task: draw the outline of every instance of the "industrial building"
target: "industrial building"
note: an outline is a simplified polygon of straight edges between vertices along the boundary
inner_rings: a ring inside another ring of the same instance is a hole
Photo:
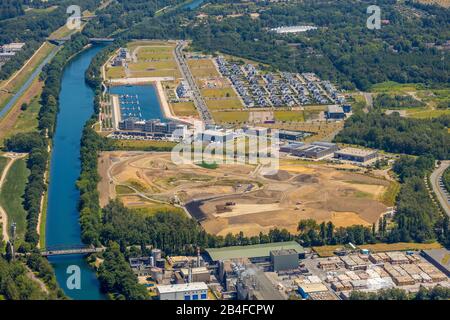
[[[229,130],[221,130],[207,129],[205,130],[200,132],[196,134],[195,140],[200,141],[210,143],[210,142],[225,143],[234,139],[234,135],[233,131]]]
[[[208,299],[207,295],[208,289],[207,285],[203,282],[193,282],[191,283],[178,284],[164,285],[160,285],[156,288],[159,300],[206,300]]]
[[[378,151],[376,150],[369,150],[354,148],[348,147],[350,148],[345,148],[337,151],[334,153],[334,157],[338,159],[357,162],[364,163],[370,160],[374,159],[378,157]]]
[[[294,249],[284,249],[280,250],[274,250],[270,252],[270,258],[273,271],[279,272],[278,271],[297,269],[299,265],[299,253]]]
[[[420,253],[425,257],[425,259],[428,261],[432,264],[442,272],[448,277],[450,277],[450,251],[446,249],[442,248],[440,249],[425,250]]]
[[[278,132],[278,136],[280,140],[284,140],[299,141],[304,139],[305,137],[310,136],[310,133],[307,132],[297,131],[279,130]]]
[[[294,249],[298,253],[298,257],[302,259],[304,258],[304,250],[302,246],[295,241],[289,241],[285,242],[269,243],[262,244],[243,246],[236,246],[217,248],[211,248],[205,249],[212,261],[217,261],[233,259],[246,258],[255,263],[259,262],[270,261],[270,252],[272,251],[281,250],[286,249],[284,250]]]
[[[291,154],[295,156],[315,159],[319,159],[332,154],[339,149],[337,145],[333,143],[323,142],[312,142],[314,143],[304,145],[292,150]]]
[[[181,268],[180,271],[182,276],[190,282],[209,282],[210,280],[210,271],[205,267],[196,267],[194,268]]]
[[[280,152],[291,153],[296,149],[301,147],[304,146],[304,143],[300,142],[296,142],[294,143],[290,143],[280,146],[279,150]]]
[[[331,105],[327,107],[326,115],[327,119],[345,119],[346,115],[342,107],[337,105]]]

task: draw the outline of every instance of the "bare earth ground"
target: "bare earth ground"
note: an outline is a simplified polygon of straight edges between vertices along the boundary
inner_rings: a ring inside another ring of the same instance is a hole
[[[150,200],[187,203],[193,200],[202,200],[200,208],[205,217],[199,221],[208,232],[221,235],[243,231],[247,235],[256,235],[276,227],[295,232],[299,220],[313,218],[319,222],[331,221],[337,226],[347,226],[357,224],[370,225],[378,220],[381,214],[386,211],[386,206],[379,200],[390,184],[386,179],[348,171],[357,168],[349,165],[342,166],[313,163],[296,162],[291,160],[281,160],[279,173],[271,176],[262,176],[254,165],[234,164],[221,165],[216,169],[208,169],[192,164],[175,165],[171,160],[170,153],[126,152],[104,152],[100,159],[100,174],[103,178],[99,185],[101,204],[105,204],[109,198],[114,198],[115,185],[130,186],[140,193],[121,197],[126,206],[142,205]],[[227,210],[218,212],[218,207],[228,204]]]

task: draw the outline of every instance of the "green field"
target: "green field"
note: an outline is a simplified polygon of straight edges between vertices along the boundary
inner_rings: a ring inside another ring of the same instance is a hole
[[[198,116],[198,113],[193,102],[180,102],[178,103],[172,103],[171,106],[173,110],[174,113],[179,116]]]
[[[435,110],[426,109],[423,109],[419,110],[408,110],[407,115],[409,117],[416,118],[420,119],[433,118],[445,115],[450,115],[450,109],[443,110],[439,109]]]
[[[40,95],[33,98],[30,102],[27,109],[25,111],[21,112],[14,126],[8,133],[7,137],[16,134],[20,132],[30,132],[36,130],[38,126],[38,116],[40,108]]]
[[[292,111],[286,110],[288,111],[274,111],[274,116],[276,121],[289,122],[304,122],[305,120],[303,111]]]
[[[205,101],[209,110],[213,111],[216,110],[239,109],[240,109],[244,108],[240,100],[236,98],[237,99],[229,99],[211,100],[207,100]]]
[[[236,97],[236,93],[234,91],[231,87],[227,88],[205,88],[200,90],[203,97],[208,98],[227,98]]]
[[[115,140],[112,141],[114,148],[121,150],[132,150],[155,151],[155,150],[162,151],[171,151],[176,144],[175,142],[165,141],[157,141],[147,140],[149,141],[141,140]]]
[[[113,66],[115,67],[107,67],[106,70],[106,78],[109,79],[124,78],[125,76],[125,72],[123,68],[124,67],[117,66]]]
[[[11,167],[8,173],[4,184],[0,193],[0,203],[7,213],[9,227],[12,222],[15,222],[17,226],[17,234],[18,238],[23,239],[26,229],[27,224],[26,219],[27,213],[22,205],[24,192],[29,174],[29,171],[26,166],[26,159],[18,159]]]
[[[247,122],[249,117],[249,112],[247,111],[233,111],[225,112],[215,111],[217,112],[212,112],[213,117],[216,122],[236,123],[240,123]]]
[[[388,82],[379,83],[372,86],[370,91],[373,92],[408,92],[415,91],[423,89],[423,86],[420,84],[412,84],[414,83],[407,84],[403,84],[392,81],[386,81]]]

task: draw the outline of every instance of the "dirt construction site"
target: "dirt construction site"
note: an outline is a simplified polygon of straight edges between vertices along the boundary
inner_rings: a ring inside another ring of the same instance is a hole
[[[241,231],[248,236],[256,235],[274,228],[284,228],[295,233],[299,220],[311,218],[318,222],[331,221],[338,227],[358,224],[369,226],[378,220],[381,214],[387,211],[387,206],[380,201],[391,183],[380,176],[368,175],[358,171],[357,167],[290,160],[280,160],[280,170],[274,175],[262,175],[259,166],[244,164],[220,164],[213,168],[195,164],[173,164],[170,153],[134,152],[116,151],[118,152],[103,152],[99,160],[99,169],[102,179],[99,184],[100,200],[102,207],[111,199],[119,197],[127,207],[140,207],[156,203],[185,206],[190,215],[201,223],[205,230],[211,233],[224,236],[230,232],[234,234]]]

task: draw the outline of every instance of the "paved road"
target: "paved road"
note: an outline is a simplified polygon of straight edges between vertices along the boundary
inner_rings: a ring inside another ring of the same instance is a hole
[[[366,113],[371,109],[373,108],[373,98],[371,93],[367,92],[363,92],[363,95],[366,101],[367,108],[364,108],[364,112],[366,112]]]
[[[450,204],[449,195],[441,184],[441,180],[443,172],[450,166],[450,161],[448,160],[446,161],[442,161],[440,166],[436,169],[433,172],[430,177],[431,182],[433,190],[447,215],[450,216]]]
[[[192,75],[186,60],[183,55],[182,50],[186,43],[184,42],[179,42],[175,49],[175,57],[181,72],[183,76],[186,80],[188,82],[189,86],[193,93],[193,97],[195,106],[200,114],[201,118],[205,123],[210,124],[214,122],[212,116],[207,107],[205,103],[198,87]]]

